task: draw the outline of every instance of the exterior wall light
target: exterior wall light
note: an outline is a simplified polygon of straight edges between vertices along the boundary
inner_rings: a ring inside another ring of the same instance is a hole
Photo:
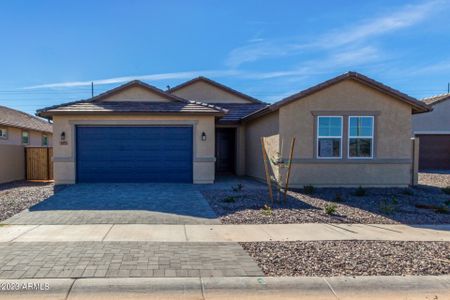
[[[206,133],[204,132],[202,132],[201,136],[201,140],[204,141],[206,141],[207,137],[206,138]]]
[[[62,133],[61,131],[60,138],[60,145],[67,145],[68,143],[66,140],[66,135],[64,131]]]

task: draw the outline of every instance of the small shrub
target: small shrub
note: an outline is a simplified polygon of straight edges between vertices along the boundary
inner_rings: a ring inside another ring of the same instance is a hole
[[[450,206],[450,199],[449,199],[445,201],[444,204],[448,206]]]
[[[436,214],[437,213],[442,214],[449,214],[450,212],[448,208],[448,207],[445,206],[441,206],[435,209]]]
[[[242,191],[244,187],[243,184],[240,183],[238,184],[237,185],[232,187],[232,190],[235,192],[240,192]]]
[[[395,212],[398,202],[397,198],[393,197],[392,199],[382,199],[380,203],[380,211],[381,211],[386,214],[391,214],[394,212]]]
[[[236,197],[232,196],[227,196],[223,201],[226,203],[234,203],[236,201]]]
[[[450,186],[448,186],[447,187],[440,189],[446,194],[450,194]]]
[[[402,194],[410,196],[414,195],[414,194],[413,190],[409,188],[405,188],[404,190],[403,188]]]
[[[261,208],[261,211],[264,215],[269,216],[273,214],[272,208],[266,204]]]
[[[355,196],[362,197],[366,195],[366,190],[361,186],[359,186],[355,191]]]
[[[304,193],[307,194],[313,194],[315,190],[314,186],[312,185],[305,185],[303,189]]]
[[[336,202],[341,202],[343,201],[343,197],[342,197],[341,193],[337,192],[339,193],[335,193],[334,200]]]
[[[324,210],[326,214],[331,215],[335,213],[337,208],[337,205],[335,204],[326,204],[324,208]]]

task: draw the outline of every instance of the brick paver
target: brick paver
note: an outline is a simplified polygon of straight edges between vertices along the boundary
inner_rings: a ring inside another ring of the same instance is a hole
[[[196,186],[191,184],[144,184],[79,184],[67,187],[48,199],[18,214],[3,222],[7,224],[59,224],[64,225],[87,224],[220,224],[215,214]]]
[[[256,264],[237,243],[171,243],[149,242],[30,242],[28,243],[0,243],[0,278],[63,278],[102,277],[187,277],[210,276],[214,277],[233,276],[263,276],[262,272]]]

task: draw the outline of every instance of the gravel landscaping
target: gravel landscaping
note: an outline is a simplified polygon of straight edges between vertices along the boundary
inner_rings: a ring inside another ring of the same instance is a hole
[[[51,183],[37,183],[20,181],[18,182],[0,184],[0,221],[2,221],[46,199],[54,194],[54,185]]]
[[[419,184],[426,186],[439,187],[441,188],[446,187],[450,187],[450,170],[448,171],[437,171],[423,172],[419,173]]]
[[[450,274],[450,242],[403,242],[381,241],[313,241],[311,242],[263,242],[241,243],[242,247],[252,256],[267,276],[372,276],[415,275],[443,275]]]
[[[277,224],[300,223],[355,223],[378,224],[450,224],[450,195],[443,192],[439,186],[445,186],[450,174],[421,174],[422,180],[428,180],[418,187],[405,189],[397,188],[375,188],[365,189],[358,194],[358,189],[340,188],[320,188],[308,193],[303,190],[289,192],[287,203],[279,203],[270,204],[267,190],[246,189],[245,187],[240,191],[226,190],[206,191],[202,192],[223,224]],[[267,202],[272,209],[262,209]]]

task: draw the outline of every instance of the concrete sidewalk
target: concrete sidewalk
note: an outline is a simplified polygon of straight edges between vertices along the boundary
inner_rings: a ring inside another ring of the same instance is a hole
[[[450,241],[450,224],[442,225],[415,225],[343,224],[311,224],[273,224],[251,225],[163,225],[141,224],[107,224],[85,225],[8,225],[0,226],[0,242],[59,242],[94,241],[98,242],[125,241],[178,242],[241,242],[264,241],[303,241],[326,240],[380,240],[403,241]]]
[[[333,277],[329,278],[307,277],[263,277],[250,278],[246,277],[210,278],[125,278],[103,279],[50,279],[28,280],[0,280],[1,285],[10,289],[0,291],[0,299],[67,299],[71,300],[92,299],[333,299],[384,299],[450,299],[450,276],[408,276],[402,277]]]

